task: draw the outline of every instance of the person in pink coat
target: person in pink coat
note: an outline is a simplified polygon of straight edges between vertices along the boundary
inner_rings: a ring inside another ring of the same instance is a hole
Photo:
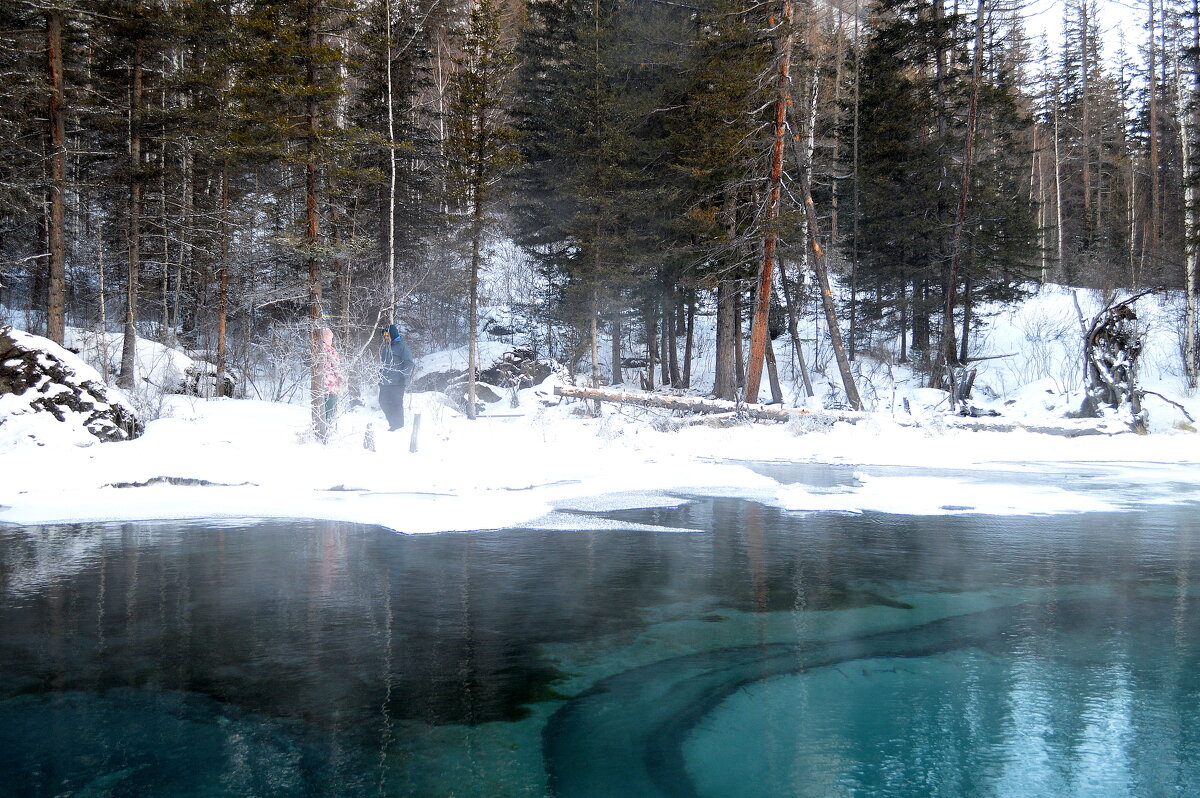
[[[321,341],[322,345],[320,362],[322,377],[322,386],[324,394],[324,418],[326,430],[332,430],[338,409],[338,397],[342,392],[345,380],[341,367],[339,355],[334,345],[334,338],[332,330],[324,327],[321,331]]]

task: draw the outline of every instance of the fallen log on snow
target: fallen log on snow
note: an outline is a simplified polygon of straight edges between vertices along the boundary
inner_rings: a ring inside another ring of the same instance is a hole
[[[831,411],[812,411],[775,405],[750,404],[731,401],[614,390],[568,386],[554,386],[554,395],[593,401],[602,401],[704,414],[730,414],[762,420],[786,421],[796,418],[808,418],[855,423],[863,417],[860,413]]]
[[[853,424],[869,416],[861,412],[816,411],[773,405],[747,404],[723,400],[568,386],[554,386],[556,396],[592,401],[602,401],[702,414],[719,414],[726,417],[738,417],[758,420],[787,421],[794,419],[809,419],[820,422],[844,421]],[[1063,420],[1062,426],[1036,425],[1015,421],[945,415],[940,421],[945,427],[965,430],[1003,432],[1023,431],[1072,438],[1077,437],[1119,434],[1103,427],[1099,423],[1080,419]],[[916,417],[903,418],[892,415],[889,420],[900,426],[919,427],[926,426]]]

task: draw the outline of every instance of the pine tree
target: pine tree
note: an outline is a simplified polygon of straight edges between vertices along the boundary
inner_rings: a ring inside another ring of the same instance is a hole
[[[113,199],[119,198],[125,209],[123,247],[126,254],[125,294],[122,349],[118,384],[129,390],[136,385],[138,325],[141,321],[144,268],[150,240],[147,222],[147,194],[158,182],[162,167],[161,160],[152,156],[151,141],[161,133],[162,117],[150,101],[162,88],[162,72],[152,68],[155,55],[165,48],[173,33],[171,19],[162,8],[137,0],[108,0],[100,8],[97,36],[100,41],[94,96],[97,101],[90,110],[90,121],[98,128],[98,151],[105,153]]]
[[[663,99],[674,84],[677,44],[692,26],[680,11],[652,3],[575,0],[567,3],[537,2],[531,4],[520,50],[525,59],[519,76],[517,110],[525,165],[517,175],[517,186],[524,195],[514,206],[518,240],[537,256],[557,289],[556,315],[574,326],[578,343],[566,359],[574,365],[590,347],[593,379],[599,381],[599,359],[595,341],[600,317],[610,317],[618,337],[621,314],[635,301],[641,304],[648,350],[657,358],[657,315],[663,303],[663,290],[651,287],[671,278],[651,253],[660,252],[669,232],[664,229],[669,135],[663,108],[675,105]],[[618,366],[614,363],[614,380],[620,379]]]
[[[504,173],[518,162],[514,144],[515,132],[507,120],[507,81],[513,65],[513,57],[500,38],[500,7],[491,0],[474,0],[462,38],[461,50],[451,88],[449,153],[451,173],[469,250],[468,295],[468,321],[469,369],[466,407],[468,418],[476,417],[477,337],[479,273],[484,264],[484,239]]]
[[[184,236],[207,245],[184,246],[179,259],[187,265],[180,273],[181,282],[190,283],[185,310],[176,323],[183,331],[209,329],[215,356],[216,384],[223,386],[228,368],[228,333],[231,310],[237,298],[229,294],[239,272],[235,267],[235,209],[244,206],[249,187],[243,177],[248,155],[235,137],[240,127],[232,90],[237,82],[239,61],[244,55],[249,31],[237,19],[234,0],[191,0],[180,8],[180,42],[183,64],[176,76],[177,87],[184,97],[177,142],[182,153]]]
[[[874,299],[864,303],[867,315],[899,333],[902,357],[910,335],[912,353],[930,366],[932,321],[941,305],[942,351],[940,358],[952,363],[969,357],[966,347],[951,350],[955,341],[966,341],[972,305],[982,297],[1011,297],[1037,258],[1033,209],[1028,192],[1029,154],[1023,138],[1028,126],[1014,72],[1024,56],[1002,44],[1020,37],[994,35],[999,16],[992,15],[994,30],[965,24],[961,17],[931,13],[921,3],[902,0],[877,4],[874,26],[863,53],[859,118],[859,210],[853,247],[858,254],[860,279],[874,284]],[[974,143],[969,154],[967,146],[973,94],[976,107]],[[963,337],[956,337],[954,308],[963,307]],[[975,173],[964,181],[964,163]],[[946,199],[958,193],[958,206]],[[931,60],[944,66],[929,70]],[[960,303],[958,285],[965,287]]]
[[[329,264],[327,241],[321,231],[321,211],[332,170],[349,160],[356,138],[353,129],[336,121],[344,90],[341,67],[346,55],[333,36],[348,25],[351,5],[343,0],[256,0],[241,21],[247,32],[247,45],[240,57],[240,78],[233,88],[240,130],[235,139],[245,150],[267,160],[298,170],[303,176],[303,225],[293,244],[294,252],[302,258],[308,291],[310,390],[313,430],[323,442],[329,433],[325,424],[320,367],[320,329],[324,315],[323,286]]]
[[[859,205],[854,246],[858,254],[860,279],[874,287],[874,299],[863,302],[866,318],[887,319],[903,341],[911,327],[911,352],[925,357],[930,347],[930,318],[935,306],[934,286],[938,283],[945,254],[946,207],[942,182],[946,164],[942,157],[947,148],[933,123],[939,114],[931,78],[924,69],[938,51],[948,47],[946,24],[922,12],[922,3],[907,0],[878,3],[873,12],[876,23],[862,54],[859,107]]]
[[[65,211],[72,188],[68,183],[68,146],[65,123],[71,112],[64,63],[75,60],[64,56],[64,48],[73,48],[71,29],[77,26],[77,9],[71,0],[22,0],[0,8],[0,74],[6,76],[0,90],[0,218],[8,223],[0,226],[0,253],[8,254],[15,263],[26,265],[36,296],[29,296],[30,306],[45,310],[47,336],[62,344],[65,326],[67,236]],[[29,244],[23,248],[19,242],[23,237]]]
[[[356,86],[349,111],[352,122],[370,135],[369,145],[359,153],[360,179],[347,184],[343,189],[360,210],[359,228],[365,228],[377,238],[378,259],[360,273],[346,274],[340,279],[363,287],[371,298],[363,303],[368,314],[377,313],[391,323],[400,297],[409,297],[410,308],[441,307],[447,298],[436,294],[446,281],[432,281],[428,262],[436,258],[428,242],[444,229],[442,182],[435,177],[445,171],[435,132],[439,122],[427,97],[433,90],[431,83],[432,35],[442,21],[436,17],[437,3],[424,6],[392,0],[374,2],[359,37],[360,46],[350,68]],[[339,314],[347,335],[352,327],[349,290],[339,287]],[[363,317],[355,320],[368,325],[371,319]]]
[[[1095,3],[1090,0],[1072,0],[1065,11],[1065,36],[1059,82],[1063,100],[1059,109],[1060,155],[1064,249],[1063,278],[1071,284],[1101,286],[1122,279],[1113,271],[1116,264],[1124,263],[1128,245],[1126,181],[1121,178],[1125,171],[1127,110],[1121,100],[1120,85],[1104,64]]]
[[[761,176],[763,141],[768,130],[763,112],[772,85],[760,80],[771,64],[771,48],[757,33],[768,23],[761,13],[736,0],[716,3],[703,18],[682,97],[670,104],[677,109],[672,120],[672,152],[678,190],[676,217],[685,256],[698,285],[715,290],[717,319],[716,366],[713,394],[720,399],[735,399],[738,391],[738,295],[751,276],[757,250],[757,200],[755,186]]]

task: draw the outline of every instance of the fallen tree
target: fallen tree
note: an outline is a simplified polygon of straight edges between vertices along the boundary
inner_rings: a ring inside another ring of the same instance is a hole
[[[818,418],[854,423],[861,418],[861,414],[833,411],[812,411],[775,405],[750,404],[733,401],[669,395],[568,386],[555,386],[554,395],[593,401],[602,401],[702,414],[728,414],[762,420],[786,421],[796,418]]]
[[[861,412],[825,410],[817,411],[773,405],[749,404],[732,401],[571,386],[555,386],[553,390],[555,396],[598,402],[608,402],[699,414],[719,415],[731,418],[784,422],[800,418],[829,423],[841,421],[853,424],[869,416]],[[1030,425],[1014,421],[1002,421],[986,418],[973,418],[956,414],[940,415],[938,423],[948,428],[1001,432],[1022,431],[1066,437],[1075,437],[1117,434],[1126,430],[1112,431],[1104,428],[1103,422],[1080,419],[1063,419],[1062,426]],[[925,426],[919,418],[913,416],[903,417],[891,416],[891,421],[901,426],[912,427]]]

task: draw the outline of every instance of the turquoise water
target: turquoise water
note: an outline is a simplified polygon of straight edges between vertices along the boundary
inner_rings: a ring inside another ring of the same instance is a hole
[[[695,532],[498,532],[417,536],[330,522],[130,524],[0,528],[0,794],[27,796],[407,795],[416,796],[1189,796],[1200,794],[1200,597],[1195,587],[1200,538],[1194,507],[1160,507],[1130,513],[1029,518],[799,515],[733,499],[698,499],[681,507],[605,513],[603,517]]]

